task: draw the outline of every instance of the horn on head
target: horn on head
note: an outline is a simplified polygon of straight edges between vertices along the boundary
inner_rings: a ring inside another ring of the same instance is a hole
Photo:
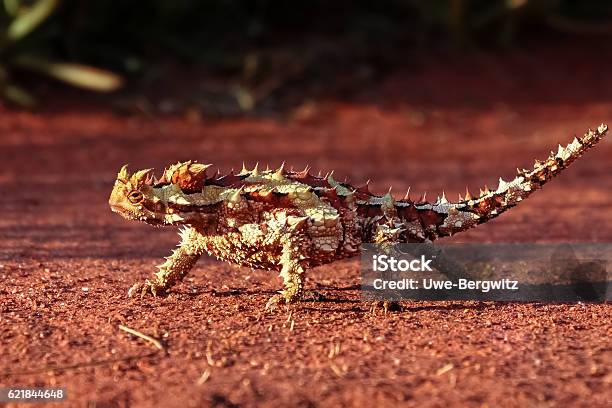
[[[135,187],[139,187],[143,185],[151,185],[153,181],[153,177],[152,173],[153,169],[145,169],[137,172],[132,175],[130,179],[131,184],[135,186]]]
[[[125,183],[129,182],[129,178],[130,178],[128,171],[128,166],[127,164],[123,166],[122,167],[117,176],[117,180],[121,181],[121,182]]]

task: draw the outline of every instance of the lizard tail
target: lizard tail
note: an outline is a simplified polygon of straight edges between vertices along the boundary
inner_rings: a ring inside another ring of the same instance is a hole
[[[608,129],[607,125],[601,124],[595,131],[589,129],[582,138],[576,138],[565,147],[559,145],[557,153],[553,152],[545,161],[536,160],[532,170],[519,170],[514,180],[507,182],[500,178],[499,184],[496,190],[492,191],[487,188],[476,198],[470,197],[469,193],[458,203],[438,202],[432,206],[444,211],[447,215],[437,226],[437,236],[448,236],[469,229],[492,219],[516,205],[561,172],[588,150],[602,140]]]

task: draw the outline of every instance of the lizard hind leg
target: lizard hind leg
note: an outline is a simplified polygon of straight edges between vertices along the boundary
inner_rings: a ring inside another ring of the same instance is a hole
[[[280,275],[283,279],[284,288],[281,292],[271,297],[266,304],[266,311],[272,311],[276,309],[279,303],[292,303],[300,299],[302,294],[303,280],[304,269],[298,265],[288,265],[283,265]]]
[[[297,301],[316,302],[321,302],[326,300],[325,296],[316,291],[303,289],[303,281],[305,269],[301,266],[294,267],[288,266],[287,267],[283,266],[280,275],[283,279],[284,283],[284,289],[279,293],[271,297],[268,301],[265,308],[266,311],[275,311],[279,304],[284,303],[289,304]]]
[[[270,298],[266,305],[266,311],[274,311],[281,302],[287,304],[302,300],[311,300],[306,298],[311,298],[320,300],[320,296],[314,295],[303,290],[303,286],[307,264],[307,258],[303,255],[308,242],[308,236],[301,230],[293,230],[292,232],[281,237],[282,251],[281,250],[280,264],[281,268],[279,276],[283,279],[283,290]]]
[[[400,243],[400,236],[405,231],[397,220],[392,220],[387,224],[380,224],[375,227],[374,239],[374,243],[377,244],[380,250],[389,255],[396,254],[396,245]],[[369,309],[370,314],[375,315],[378,309],[381,307],[386,315],[389,311],[394,312],[398,312],[402,310],[400,301],[396,299],[381,299],[370,302]],[[397,298],[401,298],[398,293]]]

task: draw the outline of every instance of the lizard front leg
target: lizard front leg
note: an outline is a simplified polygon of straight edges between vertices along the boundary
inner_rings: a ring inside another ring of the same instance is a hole
[[[159,270],[154,274],[153,278],[135,284],[128,290],[128,296],[133,297],[139,295],[141,298],[149,294],[156,296],[164,293],[177,282],[181,280],[192,268],[196,263],[203,253],[203,247],[200,238],[201,236],[198,231],[193,228],[185,228],[180,232],[181,240],[178,249],[172,251],[171,255],[165,258],[166,260],[163,264],[156,266]]]

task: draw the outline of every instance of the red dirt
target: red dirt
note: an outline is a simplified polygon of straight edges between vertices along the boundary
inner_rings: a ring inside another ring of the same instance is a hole
[[[529,304],[458,302],[405,302],[403,312],[372,316],[359,298],[357,261],[341,262],[312,271],[309,283],[331,298],[327,302],[298,304],[271,316],[261,313],[267,299],[281,284],[276,276],[206,259],[164,299],[132,300],[125,295],[131,283],[147,276],[176,243],[175,231],[127,222],[110,212],[106,203],[117,169],[128,161],[133,168],[160,167],[181,159],[193,158],[216,164],[226,171],[243,163],[308,165],[359,181],[371,178],[379,193],[391,186],[399,193],[412,184],[412,191],[455,194],[512,176],[516,166],[529,167],[533,157],[544,158],[552,147],[612,117],[612,77],[597,74],[612,58],[604,53],[599,65],[587,64],[589,53],[576,47],[570,63],[552,49],[491,59],[473,58],[442,69],[436,61],[416,70],[397,73],[350,103],[328,101],[302,106],[283,120],[248,118],[193,122],[175,117],[155,118],[123,117],[75,103],[58,111],[37,114],[0,110],[0,245],[0,386],[67,386],[70,406],[200,406],[204,405],[391,406],[607,406],[612,398],[612,310],[609,304]],[[612,237],[612,145],[608,139],[517,209],[457,239],[470,242],[609,241]],[[157,352],[151,345],[118,329],[119,323],[161,339],[168,352]],[[555,70],[542,71],[542,61]]]

